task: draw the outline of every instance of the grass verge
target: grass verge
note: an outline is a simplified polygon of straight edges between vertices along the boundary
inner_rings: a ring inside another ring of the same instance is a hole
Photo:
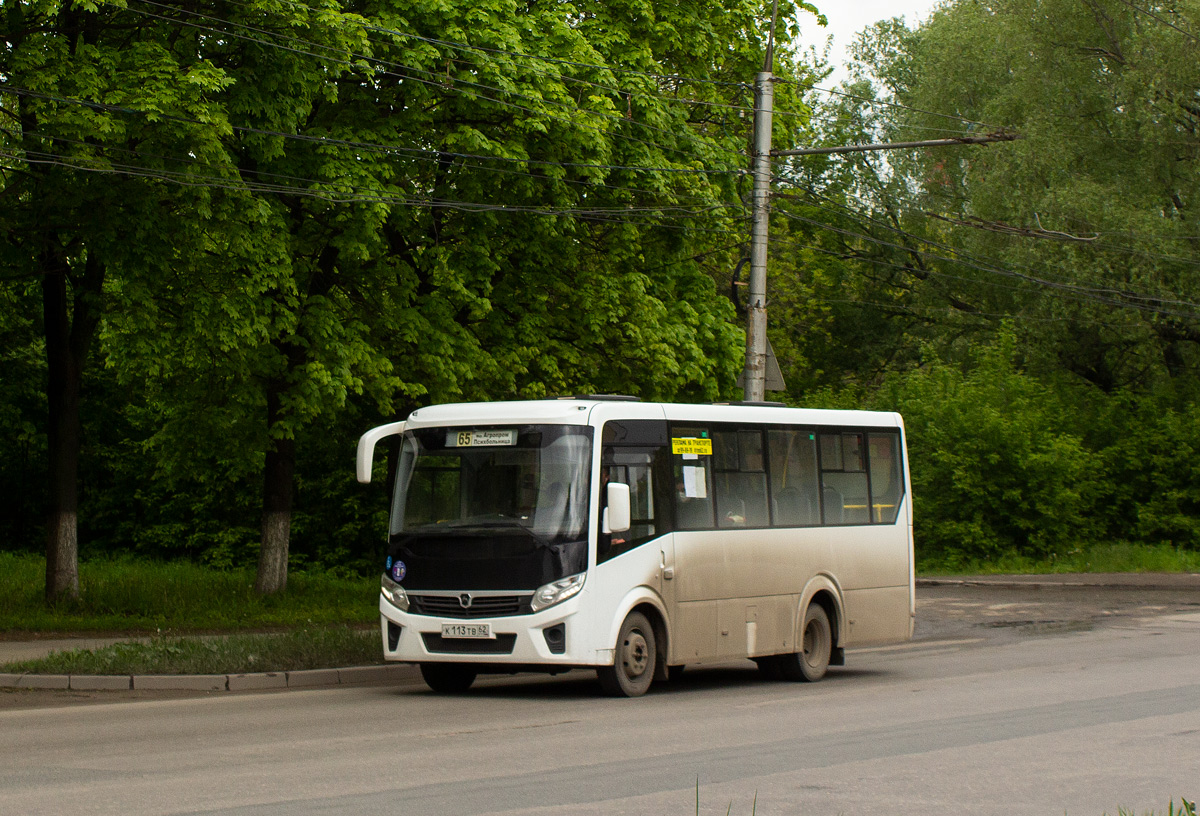
[[[1181,798],[1181,804],[1177,809],[1173,799],[1171,801],[1166,816],[1197,816],[1196,802]],[[1118,816],[1136,816],[1135,811],[1122,807],[1118,809]],[[1154,812],[1149,812],[1146,816],[1154,816]]]
[[[311,627],[278,634],[243,634],[195,637],[154,637],[144,641],[120,643],[98,649],[55,652],[44,658],[7,664],[0,670],[17,673],[86,675],[229,674],[345,667],[380,664],[382,656],[379,633],[346,627]]]
[[[1021,574],[1159,572],[1200,572],[1200,551],[1187,550],[1165,545],[1157,546],[1118,542],[1081,549],[1053,559],[1035,559],[1016,554],[1008,554],[992,561],[963,560],[951,563],[921,560],[918,546],[918,574],[926,576],[973,574]]]
[[[49,606],[44,602],[44,557],[0,552],[0,633],[94,632],[109,631],[140,633],[230,632],[315,625],[363,625],[377,622],[378,579],[318,573],[290,574],[286,592],[263,597],[254,592],[254,570],[219,571],[183,562],[164,563],[123,559],[88,560],[80,564],[81,598]]]

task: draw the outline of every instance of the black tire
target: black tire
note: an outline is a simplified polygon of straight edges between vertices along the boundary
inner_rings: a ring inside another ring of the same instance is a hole
[[[832,630],[828,615],[823,607],[815,602],[807,607],[800,633],[800,651],[794,654],[780,656],[778,660],[784,679],[794,681],[816,682],[824,677],[830,664],[833,645]]]
[[[476,679],[477,671],[474,667],[468,664],[440,663],[420,663],[420,671],[425,682],[434,692],[454,694],[466,692]]]
[[[639,612],[631,612],[622,624],[618,637],[612,666],[598,668],[597,672],[600,683],[605,693],[612,696],[636,697],[645,694],[653,681],[657,662],[657,654],[655,634],[647,618]]]

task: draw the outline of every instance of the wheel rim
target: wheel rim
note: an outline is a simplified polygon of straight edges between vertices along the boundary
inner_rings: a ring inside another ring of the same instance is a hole
[[[634,630],[623,644],[622,664],[628,677],[637,678],[643,675],[646,671],[649,659],[649,652],[647,642],[641,632]]]
[[[814,665],[814,656],[818,656],[823,653],[824,643],[824,635],[823,630],[819,627],[815,621],[810,621],[805,628],[803,639],[803,656],[805,661],[809,666]]]

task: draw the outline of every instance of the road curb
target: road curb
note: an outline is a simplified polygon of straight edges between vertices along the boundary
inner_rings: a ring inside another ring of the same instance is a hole
[[[0,673],[0,689],[46,689],[100,691],[123,690],[155,690],[226,691],[233,692],[278,689],[310,689],[324,687],[395,683],[417,678],[416,668],[408,665],[380,665],[288,672],[272,672],[241,674],[195,675],[56,675]]]
[[[0,675],[0,688],[31,689],[56,689],[65,690],[70,688],[69,676],[63,675],[50,675],[16,674],[6,673]]]

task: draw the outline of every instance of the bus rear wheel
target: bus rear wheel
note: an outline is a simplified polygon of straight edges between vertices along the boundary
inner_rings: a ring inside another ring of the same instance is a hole
[[[807,608],[801,630],[801,650],[793,654],[778,656],[778,666],[784,678],[793,681],[815,682],[823,678],[827,671],[832,655],[832,630],[828,615],[820,604],[812,603]]]
[[[445,663],[420,663],[420,669],[421,675],[426,683],[433,691],[441,693],[462,693],[468,690],[476,678],[477,672],[473,666],[463,664]]]
[[[654,679],[657,660],[657,651],[654,631],[647,618],[641,612],[631,612],[622,624],[616,646],[613,665],[599,668],[597,672],[602,689],[610,696],[636,697],[645,694]]]

